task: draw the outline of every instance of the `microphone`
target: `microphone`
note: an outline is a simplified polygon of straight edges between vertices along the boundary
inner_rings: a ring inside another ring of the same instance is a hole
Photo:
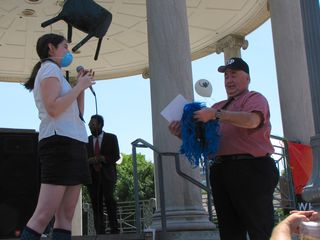
[[[78,73],[82,73],[80,72],[84,71],[84,67],[80,65],[76,67],[77,74]],[[93,95],[96,96],[96,95],[95,91],[94,91],[92,86],[89,87]]]
[[[98,114],[97,101],[96,93],[95,92],[92,87],[91,85],[90,87],[89,87],[93,95],[94,95],[95,101],[96,115]],[[76,67],[76,71],[79,73],[83,72],[84,71],[84,67],[80,65]]]

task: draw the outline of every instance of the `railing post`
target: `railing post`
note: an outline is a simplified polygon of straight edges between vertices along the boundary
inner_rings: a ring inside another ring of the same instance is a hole
[[[288,153],[288,142],[287,140],[283,140],[284,146],[284,150],[285,161],[284,159],[285,165],[285,171],[286,171],[289,183],[292,187],[289,187],[289,197],[290,201],[292,198],[293,202],[293,209],[295,209],[297,208],[297,204],[294,187],[293,180],[292,171],[290,165],[290,161]]]
[[[135,205],[135,209],[136,225],[136,229],[138,234],[142,233],[141,232],[141,225],[140,218],[141,218],[139,206],[139,195],[138,191],[139,189],[138,182],[137,165],[136,152],[136,148],[134,145],[132,148],[133,172],[134,182],[134,189]]]
[[[120,207],[119,210],[119,216],[120,228],[120,232],[123,232],[123,226],[122,211],[122,207]]]
[[[162,154],[159,154],[158,157],[159,169],[158,167],[159,181],[159,185],[160,199],[161,217],[162,233],[166,233],[167,229],[166,222],[165,202],[165,197],[163,179],[163,169],[162,158]]]
[[[212,204],[211,191],[206,191],[207,193],[207,202],[209,218],[209,221],[213,222],[212,209]],[[209,169],[208,158],[205,162],[205,169],[206,179],[207,187],[209,190],[211,186],[210,185],[210,180]]]

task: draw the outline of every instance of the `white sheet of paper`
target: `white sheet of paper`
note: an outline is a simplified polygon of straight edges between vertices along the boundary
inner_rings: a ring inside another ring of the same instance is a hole
[[[169,123],[173,121],[180,121],[183,113],[183,109],[186,104],[189,103],[183,96],[179,94],[179,95],[174,98],[161,112],[161,114]]]

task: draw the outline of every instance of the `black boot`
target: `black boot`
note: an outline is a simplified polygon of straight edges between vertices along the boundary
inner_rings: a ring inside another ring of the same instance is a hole
[[[52,240],[71,240],[71,231],[63,229],[55,228],[54,227],[52,234]]]
[[[41,234],[26,226],[25,227],[21,235],[20,240],[39,240],[41,236]]]

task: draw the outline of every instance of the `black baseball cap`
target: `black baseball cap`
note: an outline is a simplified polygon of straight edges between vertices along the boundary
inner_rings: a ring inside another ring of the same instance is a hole
[[[219,72],[223,73],[227,70],[226,69],[241,70],[249,74],[249,67],[247,63],[241,58],[233,57],[235,58],[229,58],[231,59],[227,60],[226,65],[222,66],[221,65],[218,69]]]

